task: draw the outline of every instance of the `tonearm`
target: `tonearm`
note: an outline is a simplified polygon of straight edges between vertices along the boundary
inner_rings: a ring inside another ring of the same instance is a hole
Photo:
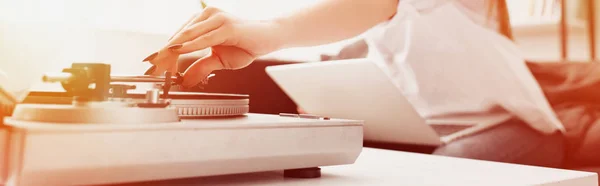
[[[137,82],[156,83],[162,83],[161,87],[162,91],[162,98],[167,99],[169,95],[169,91],[173,85],[178,85],[182,83],[183,78],[179,72],[174,75],[170,72],[166,72],[164,76],[153,76],[149,75],[137,76],[111,76],[111,68],[109,64],[99,63],[75,63],[69,68],[65,68],[61,73],[49,74],[44,75],[42,79],[45,82],[53,83],[60,82],[67,93],[73,96],[76,101],[106,101],[111,96],[125,94],[128,90],[137,88],[132,85],[112,84],[110,83],[121,82],[128,82],[133,83]]]

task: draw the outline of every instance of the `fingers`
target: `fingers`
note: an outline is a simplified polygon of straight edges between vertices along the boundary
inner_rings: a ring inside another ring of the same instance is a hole
[[[177,30],[169,39],[168,41],[170,41],[185,28],[187,28],[188,25],[193,21],[194,21],[197,16],[193,16],[191,17],[179,28]]]
[[[155,66],[153,68],[152,70],[148,69],[146,73],[152,75],[163,75],[164,71],[177,72],[177,61],[179,57],[179,54],[169,49],[164,49],[155,53],[153,58],[148,61]]]
[[[155,59],[158,54],[158,52],[155,52],[151,54],[147,57],[142,60],[144,62],[149,62]]]
[[[233,33],[222,28],[227,19],[224,15],[217,14],[221,11],[211,7],[207,7],[198,15],[193,17],[184,24],[170,40],[166,48],[161,49],[160,51],[147,57],[144,61],[148,61],[152,64],[156,66],[153,75],[161,75],[166,71],[177,72],[177,60],[180,54],[188,53],[207,48],[227,41],[228,34]]]
[[[183,43],[191,41],[209,32],[219,28],[220,26],[224,24],[226,18],[223,16],[216,15],[209,18],[204,21],[199,22],[192,25],[188,27],[175,36],[173,40],[180,44]]]
[[[154,74],[156,70],[156,66],[154,65],[152,66],[145,71],[144,75],[152,75]]]
[[[200,59],[193,63],[184,73],[182,86],[186,87],[190,87],[195,86],[205,81],[210,73],[216,70],[224,69],[224,68],[220,59],[215,53]]]
[[[202,11],[199,15],[195,16],[190,20],[182,27],[178,30],[178,32],[174,34],[174,38],[173,36],[169,41],[169,45],[182,43],[182,40],[177,38],[176,36],[182,34],[180,33],[186,30],[186,28],[190,27],[195,24],[206,20],[213,15],[221,11],[218,8],[208,7]]]
[[[213,30],[205,34],[200,36],[193,40],[189,42],[184,43],[182,47],[178,49],[174,50],[176,52],[180,54],[184,54],[196,51],[205,49],[213,46],[222,44],[227,41],[227,39],[231,37],[232,32],[231,29],[227,29],[227,27],[220,27],[215,30]]]

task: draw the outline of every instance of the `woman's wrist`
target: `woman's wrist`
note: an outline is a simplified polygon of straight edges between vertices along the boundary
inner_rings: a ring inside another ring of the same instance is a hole
[[[279,19],[274,19],[269,21],[270,32],[272,40],[277,51],[278,50],[289,48],[294,46],[294,36],[293,38],[294,32],[293,34],[294,29],[292,28],[293,24],[289,24],[290,21],[285,18],[277,18]]]

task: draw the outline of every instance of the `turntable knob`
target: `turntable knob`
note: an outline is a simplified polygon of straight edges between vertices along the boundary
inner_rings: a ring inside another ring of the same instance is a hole
[[[163,108],[168,107],[171,103],[169,99],[161,99],[160,96],[160,90],[156,89],[151,89],[147,91],[146,90],[145,101],[137,104],[138,107],[145,108]]]
[[[160,97],[160,93],[158,89],[151,89],[146,92],[146,102],[151,104],[155,104],[159,103]]]

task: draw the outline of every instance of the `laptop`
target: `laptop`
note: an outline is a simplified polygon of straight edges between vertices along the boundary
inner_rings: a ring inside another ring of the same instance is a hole
[[[392,144],[406,144],[424,146],[438,146],[444,143],[443,136],[448,136],[472,127],[480,123],[482,119],[470,118],[460,118],[440,120],[426,120],[419,115],[400,90],[377,64],[368,58],[363,58],[311,63],[302,63],[286,65],[271,66],[266,68],[266,72],[283,91],[300,107],[307,113],[327,117],[360,120],[364,121],[364,141],[369,142]]]

